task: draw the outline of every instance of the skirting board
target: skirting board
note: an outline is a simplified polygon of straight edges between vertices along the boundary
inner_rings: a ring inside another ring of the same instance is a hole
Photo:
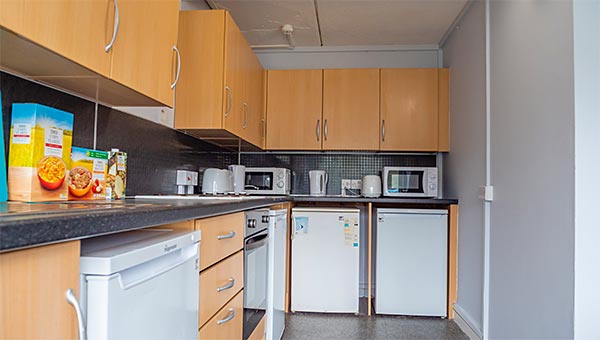
[[[468,318],[463,317],[464,311],[458,306],[454,305],[453,309],[454,311],[454,321],[459,327],[468,337],[471,340],[482,340],[481,331],[477,330],[469,321],[467,321]]]

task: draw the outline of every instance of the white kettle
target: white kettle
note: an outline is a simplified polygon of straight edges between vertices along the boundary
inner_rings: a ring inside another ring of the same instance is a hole
[[[322,170],[309,170],[310,188],[310,195],[315,196],[322,196],[326,195],[326,190],[327,186],[328,178],[326,171]]]

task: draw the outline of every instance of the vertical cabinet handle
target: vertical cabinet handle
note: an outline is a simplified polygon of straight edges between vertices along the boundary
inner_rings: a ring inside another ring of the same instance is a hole
[[[235,316],[235,309],[233,308],[229,308],[229,310],[230,314],[225,318],[220,320],[217,320],[217,325],[220,325],[227,322],[232,320]]]
[[[67,302],[73,306],[75,310],[77,316],[78,326],[78,340],[86,340],[86,334],[85,323],[80,305],[72,289],[70,287],[66,292],[66,298]]]
[[[231,89],[227,84],[225,87],[225,90],[228,96],[228,104],[226,108],[226,110],[224,114],[225,117],[229,117],[228,116],[232,108],[232,93]]]
[[[117,0],[113,0],[113,2],[115,10],[115,18],[113,32],[112,38],[108,45],[105,46],[105,52],[109,52],[112,48],[116,40],[118,34],[120,21],[119,12],[119,10]]]
[[[218,235],[217,238],[218,240],[229,239],[235,237],[236,234],[235,231],[231,231],[230,233],[223,235]]]
[[[324,121],[324,141],[327,141],[328,129],[328,123],[326,118]]]
[[[248,116],[248,112],[249,108],[247,102],[245,101],[243,102],[244,112],[244,120],[242,126],[243,129],[245,129],[247,128]]]
[[[230,289],[234,287],[235,283],[235,279],[232,277],[230,277],[227,284],[221,287],[217,287],[217,292],[222,292],[222,291]]]
[[[382,141],[385,142],[385,120],[382,120]]]
[[[177,69],[175,79],[173,83],[170,85],[171,89],[174,89],[176,86],[178,82],[180,76],[181,66],[181,62],[180,53],[177,47],[174,44],[173,49],[176,53],[177,59]]]
[[[316,125],[316,140],[319,141],[320,141],[320,133],[321,135],[320,128],[320,119],[318,119]]]

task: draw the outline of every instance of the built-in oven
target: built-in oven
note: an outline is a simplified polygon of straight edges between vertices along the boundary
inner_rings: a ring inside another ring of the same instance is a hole
[[[246,222],[244,245],[244,285],[243,340],[248,339],[266,313],[267,301],[268,257],[268,240],[269,236],[268,231],[269,209],[257,209],[245,212]]]

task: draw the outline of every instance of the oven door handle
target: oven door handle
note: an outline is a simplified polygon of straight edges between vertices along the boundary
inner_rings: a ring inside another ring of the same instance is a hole
[[[261,247],[265,245],[268,241],[268,233],[258,235],[251,238],[246,241],[245,248],[246,251],[251,251]]]

